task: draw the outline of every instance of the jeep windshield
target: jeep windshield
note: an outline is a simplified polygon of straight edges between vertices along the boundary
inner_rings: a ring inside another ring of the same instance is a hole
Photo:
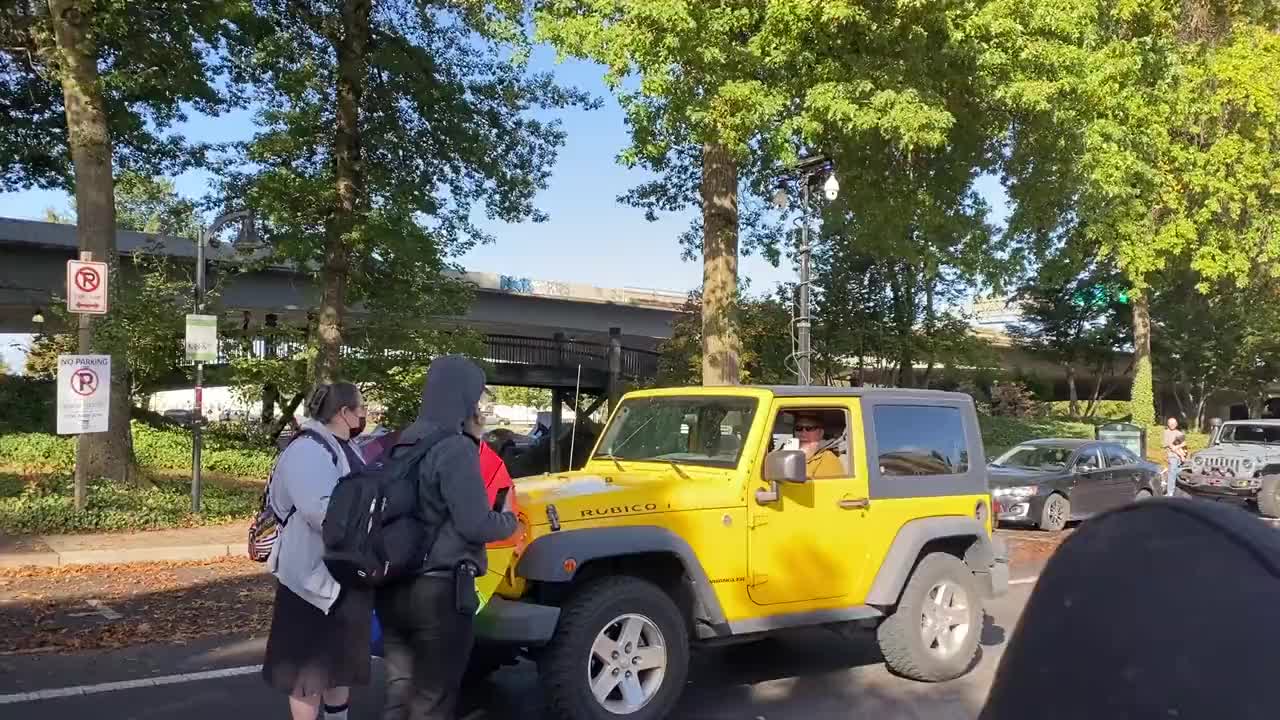
[[[726,468],[737,467],[745,438],[751,427],[759,403],[754,398],[702,396],[661,396],[624,400],[603,435],[594,458],[618,461],[658,462]]]
[[[1270,445],[1280,444],[1280,426],[1274,425],[1228,424],[1222,427],[1219,443],[1251,444]]]

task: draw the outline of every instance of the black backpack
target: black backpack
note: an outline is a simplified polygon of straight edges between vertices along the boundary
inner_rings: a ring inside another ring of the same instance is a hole
[[[413,574],[420,570],[435,538],[437,528],[428,528],[422,518],[418,504],[418,465],[435,444],[456,433],[439,431],[421,439],[392,458],[394,449],[384,452],[375,462],[340,479],[330,498],[322,526],[322,538],[325,549],[323,559],[331,575],[343,586],[374,588]]]

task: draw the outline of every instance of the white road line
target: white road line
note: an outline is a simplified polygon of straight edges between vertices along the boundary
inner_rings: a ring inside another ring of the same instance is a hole
[[[0,695],[0,705],[30,702],[65,697],[90,695],[131,689],[146,688],[255,674],[261,671],[262,665],[255,665],[216,670],[106,683],[43,690],[26,693]]]
[[[1038,576],[1032,576],[1034,577],[1015,579],[1007,581],[1009,585],[1024,585],[1033,584],[1037,582],[1039,578]]]

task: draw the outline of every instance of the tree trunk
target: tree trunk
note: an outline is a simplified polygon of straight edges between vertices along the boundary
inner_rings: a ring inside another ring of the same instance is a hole
[[[1153,373],[1151,355],[1151,336],[1150,301],[1148,293],[1142,293],[1133,298],[1134,362],[1134,378],[1131,393],[1131,410],[1133,422],[1144,428],[1149,427],[1156,422],[1154,398]]]
[[[359,115],[364,88],[366,53],[371,31],[370,16],[371,0],[342,0],[341,9],[342,34],[335,42],[338,71],[336,93],[336,124],[333,150],[335,163],[336,199],[333,215],[326,227],[326,252],[321,276],[322,294],[318,327],[318,355],[316,365],[316,381],[333,382],[339,379],[343,341],[343,324],[350,267],[349,245],[350,235],[357,224],[365,193],[365,181]]]
[[[119,263],[116,253],[113,166],[113,152],[105,105],[98,73],[98,50],[90,29],[95,4],[86,0],[50,0],[50,13],[54,31],[58,73],[63,89],[66,119],[74,172],[79,250],[93,253],[93,260],[110,263],[111,287],[120,288]],[[130,424],[131,401],[128,362],[123,352],[112,356],[111,397],[108,432],[79,435],[77,447],[78,474],[86,478],[107,477],[128,482],[136,479]],[[81,335],[80,353],[90,352],[93,343],[91,330]]]
[[[901,272],[890,283],[893,306],[894,330],[898,338],[897,376],[895,382],[896,387],[910,388],[915,386],[913,328],[915,316],[915,299],[913,289],[908,284],[915,281],[907,268],[901,268]]]
[[[739,364],[739,342],[735,309],[738,278],[738,218],[737,196],[738,188],[737,163],[727,149],[716,143],[708,143],[703,146],[701,190],[703,213],[703,247],[704,275],[702,299],[703,346],[702,379],[704,385],[734,385],[740,381]]]
[[[1079,419],[1079,399],[1076,378],[1076,369],[1073,363],[1067,363],[1065,369],[1069,395],[1069,416],[1073,419]]]

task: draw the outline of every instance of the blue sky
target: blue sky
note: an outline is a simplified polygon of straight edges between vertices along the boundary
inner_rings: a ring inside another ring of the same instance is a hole
[[[495,243],[478,247],[457,260],[467,269],[538,279],[595,284],[604,287],[625,287],[688,291],[701,285],[701,263],[682,261],[678,236],[688,225],[690,214],[668,215],[650,224],[639,210],[619,204],[615,199],[647,176],[618,165],[614,157],[627,145],[628,136],[620,108],[603,83],[601,66],[577,61],[555,62],[554,53],[542,46],[533,56],[533,69],[553,71],[562,83],[579,87],[603,99],[603,108],[591,111],[571,110],[558,113],[567,135],[547,189],[539,194],[536,204],[550,215],[549,222],[512,224],[481,220],[481,224],[497,238]],[[215,118],[194,115],[183,129],[188,136],[215,142],[245,139],[254,132],[251,113],[243,111]],[[31,191],[0,195],[0,216],[42,220],[46,208],[66,209],[70,202],[61,192]],[[755,291],[764,291],[795,276],[789,260],[776,268],[759,258],[745,257],[739,271]],[[199,198],[208,191],[208,175],[194,172],[176,178],[180,194]],[[22,353],[10,345],[22,338],[0,335],[0,355],[13,367],[19,366]],[[993,181],[987,193],[999,212],[1004,203],[991,196],[999,190]]]

